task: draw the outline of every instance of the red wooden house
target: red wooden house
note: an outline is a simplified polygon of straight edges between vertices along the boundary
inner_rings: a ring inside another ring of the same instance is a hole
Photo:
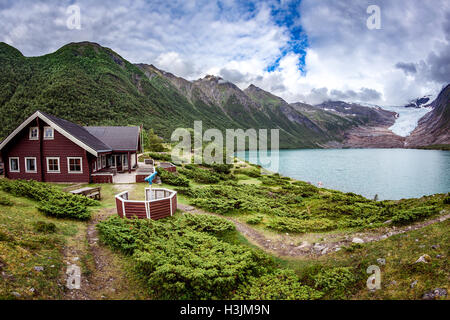
[[[108,171],[129,172],[137,168],[137,153],[141,151],[140,127],[83,127],[63,119],[58,118],[40,111],[37,111],[26,120],[5,139],[0,144],[0,153],[4,163],[5,177],[12,179],[30,179],[48,182],[100,182],[93,180],[97,173]]]

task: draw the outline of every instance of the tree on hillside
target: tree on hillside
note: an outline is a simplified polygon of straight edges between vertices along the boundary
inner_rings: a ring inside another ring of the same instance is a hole
[[[162,142],[164,141],[158,136],[154,133],[153,129],[150,129],[148,132],[148,139],[144,139],[148,141],[147,142],[146,147],[147,147],[149,151],[157,152],[161,152],[166,150]]]

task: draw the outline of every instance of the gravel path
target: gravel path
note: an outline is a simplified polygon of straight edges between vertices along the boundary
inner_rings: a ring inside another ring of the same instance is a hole
[[[234,223],[238,231],[243,235],[252,243],[264,250],[272,253],[278,256],[299,257],[315,257],[330,253],[339,250],[344,246],[348,246],[352,244],[353,240],[357,241],[362,240],[364,243],[383,240],[395,235],[419,229],[435,223],[442,222],[450,218],[450,214],[443,210],[440,215],[434,218],[407,226],[401,227],[386,227],[368,231],[349,234],[322,234],[326,241],[313,243],[304,241],[300,244],[295,243],[299,241],[294,237],[287,234],[281,236],[281,239],[269,239],[261,232],[246,224],[242,223],[231,217],[219,215],[214,213],[207,212],[201,209],[188,205],[178,204],[178,208],[183,211],[195,214],[208,214],[222,217]]]

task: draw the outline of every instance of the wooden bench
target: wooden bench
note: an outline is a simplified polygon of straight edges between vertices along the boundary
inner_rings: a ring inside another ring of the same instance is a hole
[[[70,191],[70,193],[74,194],[83,195],[87,197],[99,200],[101,200],[101,187],[86,187],[82,188]]]

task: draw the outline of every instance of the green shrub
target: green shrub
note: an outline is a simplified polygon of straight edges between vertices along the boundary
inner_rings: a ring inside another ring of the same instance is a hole
[[[177,175],[162,168],[158,167],[156,169],[160,177],[162,182],[171,185],[183,187],[188,187],[189,185],[189,180],[181,176]]]
[[[191,186],[187,186],[189,187],[176,187],[174,188],[179,194],[186,195],[190,197],[192,197],[195,193]]]
[[[263,216],[261,215],[255,215],[257,216],[250,217],[250,218],[246,220],[246,223],[250,224],[254,224],[255,225],[261,223],[263,219]]]
[[[218,217],[210,215],[201,215],[185,214],[183,217],[184,223],[189,227],[196,231],[205,232],[215,235],[221,235],[227,232],[234,231],[236,226],[231,222],[223,218]]]
[[[179,168],[178,172],[195,181],[199,183],[218,183],[220,180],[220,176],[217,174],[208,170],[194,167],[191,164],[190,169],[180,169]],[[185,166],[185,168],[188,168],[188,166]]]
[[[73,199],[52,199],[41,201],[38,205],[38,210],[42,212],[48,216],[52,216],[58,218],[68,218],[80,220],[86,220],[90,219],[90,213],[86,206]]]
[[[347,267],[335,267],[337,268],[325,269],[321,270],[320,272],[313,277],[315,284],[315,288],[319,289],[328,294],[331,298],[336,299],[342,299],[346,298],[350,288],[359,278],[353,273],[351,268]]]
[[[238,203],[236,200],[232,199],[226,200],[227,199],[207,198],[196,198],[190,201],[190,203],[194,205],[207,210],[213,212],[221,214],[224,214],[233,210],[237,207]]]
[[[235,169],[234,172],[236,174],[242,174],[246,175],[250,177],[256,178],[261,177],[261,170],[256,168],[251,167],[253,168],[249,168]]]
[[[140,248],[135,250],[133,257],[136,263],[137,269],[147,280],[150,292],[163,299],[202,299],[225,298],[241,283],[251,276],[258,276],[266,271],[266,265],[269,259],[263,254],[244,247],[227,243],[205,233],[187,230],[181,235],[174,234],[167,238],[152,238],[141,244]]]
[[[14,238],[5,232],[4,232],[0,230],[0,241],[1,241],[7,242],[14,241]]]
[[[70,200],[86,206],[94,206],[99,204],[99,202],[95,200],[79,195],[75,195],[70,193],[64,192],[52,185],[32,180],[27,181],[23,180],[12,180],[2,179],[0,182],[0,188],[7,192],[20,197],[20,196],[29,198],[38,201],[54,199],[66,200]]]
[[[265,275],[258,278],[252,278],[249,283],[240,286],[234,297],[235,299],[260,300],[313,300],[321,298],[324,294],[308,286],[301,284],[297,275],[291,270],[277,270],[276,272]]]
[[[450,196],[448,195],[444,198],[443,203],[446,204],[450,204]]]
[[[409,209],[399,210],[395,212],[392,218],[392,223],[400,225],[411,223],[428,217],[438,213],[438,208],[434,206],[424,206],[420,207],[414,208]]]
[[[156,160],[167,161],[171,161],[171,154],[162,153],[154,152],[149,152],[144,155],[145,156],[146,156]]]
[[[230,298],[239,285],[246,282],[251,277],[257,277],[272,270],[274,262],[262,252],[222,241],[211,234],[221,233],[231,228],[230,224],[217,217],[195,216],[177,216],[157,221],[120,219],[116,217],[100,222],[97,226],[101,240],[105,243],[128,254],[132,254],[132,258],[136,267],[135,271],[144,279],[150,293],[159,299],[219,299]]]
[[[229,164],[214,164],[210,166],[215,172],[225,174],[230,174],[231,172],[231,168],[233,168],[233,165]]]
[[[36,232],[47,233],[55,233],[57,229],[55,224],[50,222],[51,223],[47,223],[43,221],[39,221],[35,223],[34,224],[34,228]]]
[[[303,220],[295,218],[283,217],[272,217],[268,224],[268,227],[275,230],[283,232],[303,233],[308,232],[320,232],[327,231],[337,228],[336,224],[331,220],[324,218],[319,218],[307,220]]]
[[[14,204],[9,198],[2,196],[0,196],[0,205],[5,206],[12,206]]]
[[[96,227],[99,232],[99,237],[102,242],[117,250],[121,251],[126,254],[132,254],[137,246],[136,241],[141,233],[151,233],[154,225],[153,220],[140,219],[128,220],[113,216],[107,220],[99,222]]]

